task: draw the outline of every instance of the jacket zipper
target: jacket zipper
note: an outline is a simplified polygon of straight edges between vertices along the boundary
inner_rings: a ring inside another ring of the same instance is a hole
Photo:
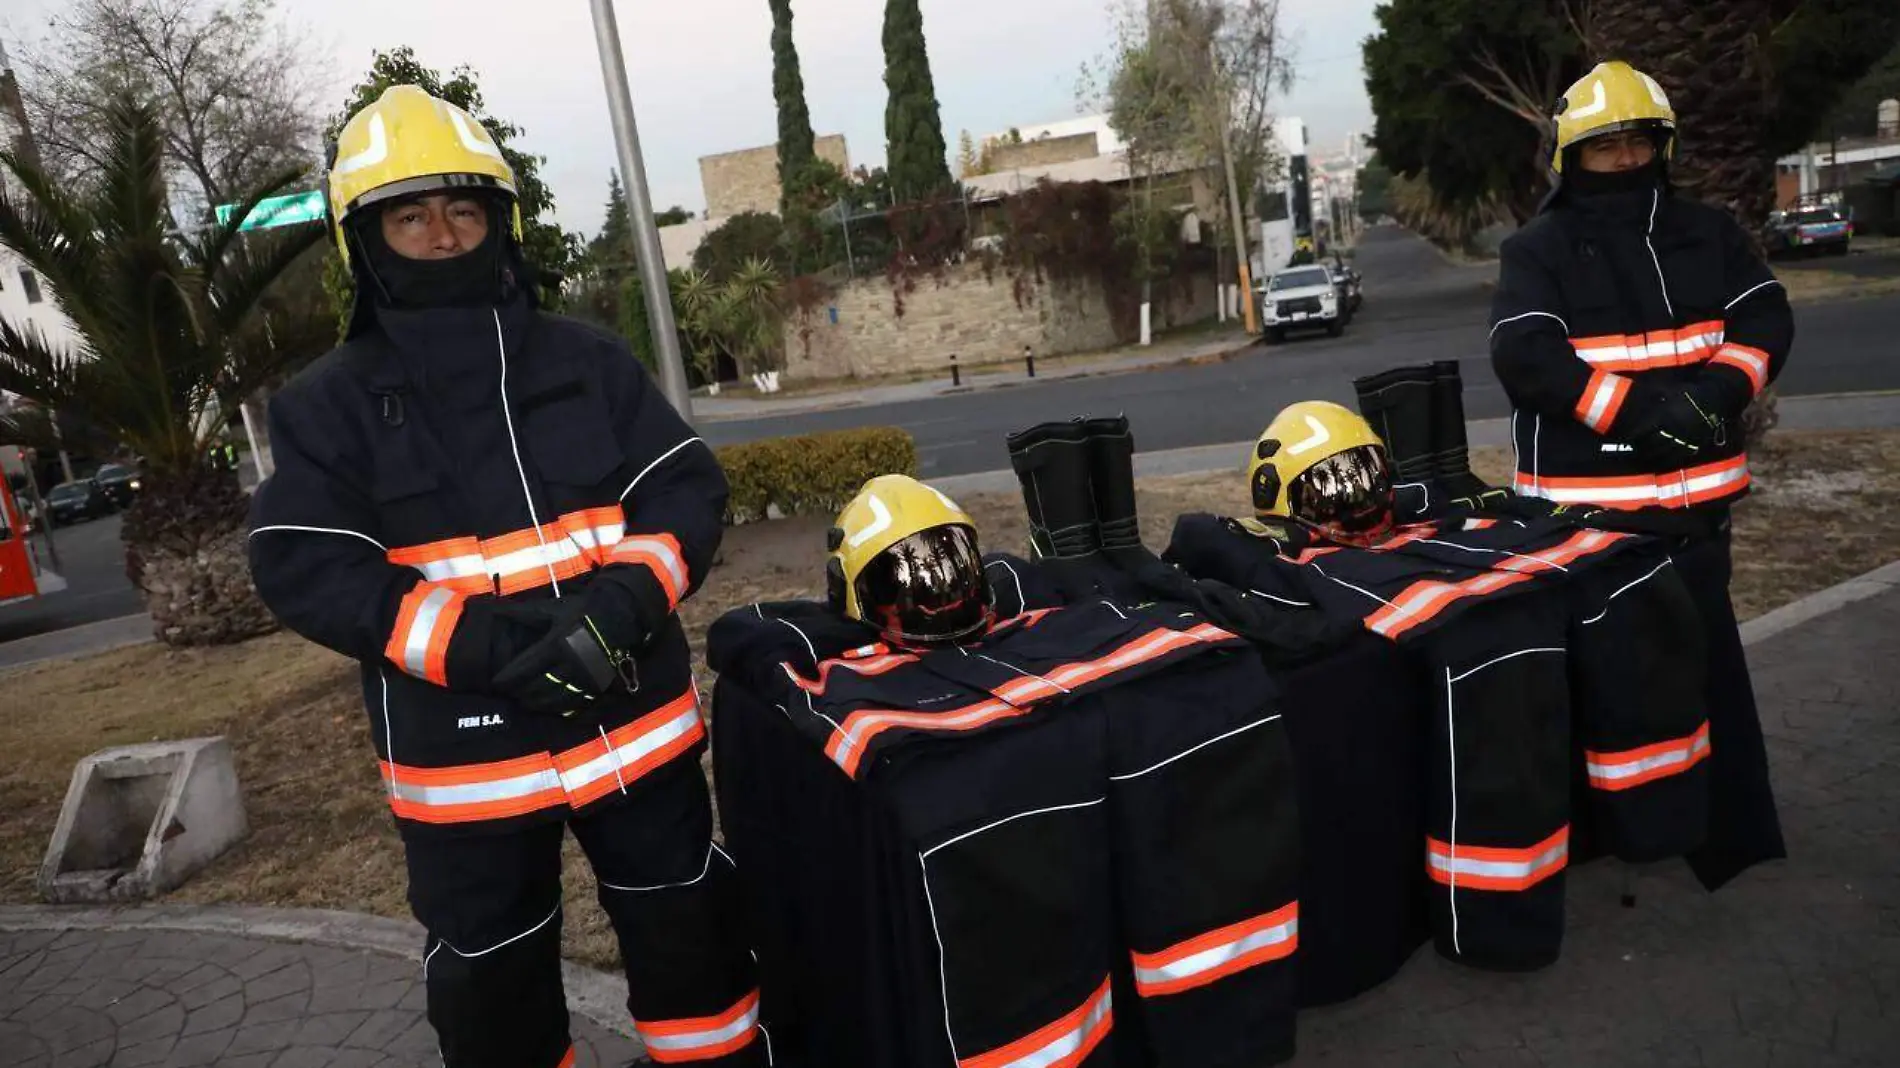
[[[491,309],[497,333],[498,356],[500,361],[500,402],[510,443],[511,451],[520,480],[531,522],[535,529],[544,565],[550,578],[554,597],[558,600],[562,596],[560,584],[548,552],[545,534],[536,512],[513,424],[506,388],[508,366],[505,349],[505,340],[498,310]]]

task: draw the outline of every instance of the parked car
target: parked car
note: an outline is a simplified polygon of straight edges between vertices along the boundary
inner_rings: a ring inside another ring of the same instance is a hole
[[[56,485],[46,497],[47,506],[56,524],[68,524],[111,514],[114,510],[113,504],[97,483],[89,478]]]
[[[1780,256],[1829,253],[1844,256],[1851,250],[1852,226],[1839,211],[1830,207],[1813,207],[1771,214],[1763,232],[1764,246],[1771,257]]]
[[[1276,344],[1284,341],[1289,330],[1321,327],[1331,336],[1338,337],[1343,331],[1347,314],[1330,268],[1323,265],[1287,267],[1274,274],[1259,293],[1262,319],[1269,341]]]
[[[1359,310],[1363,300],[1361,275],[1336,254],[1330,266],[1334,282],[1344,303],[1348,319]]]
[[[124,465],[108,463],[100,466],[93,476],[93,480],[117,509],[129,507],[142,488],[142,481],[139,472]]]

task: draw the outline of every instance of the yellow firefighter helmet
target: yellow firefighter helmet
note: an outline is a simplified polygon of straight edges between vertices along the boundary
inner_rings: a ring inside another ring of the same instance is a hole
[[[445,189],[489,189],[503,193],[512,204],[514,239],[521,239],[521,221],[515,175],[489,131],[468,112],[413,85],[392,85],[376,100],[350,118],[338,135],[327,179],[327,193],[335,240],[346,264],[351,260],[344,223],[354,212],[369,205],[399,197]]]
[[[975,521],[945,494],[907,475],[885,475],[869,480],[841,512],[828,534],[827,593],[833,608],[848,617],[877,627],[887,638],[907,644],[931,644],[956,641],[981,632],[990,621],[990,593],[977,541]]]
[[[1620,60],[1602,62],[1569,87],[1558,106],[1552,170],[1561,176],[1566,149],[1588,139],[1607,134],[1631,130],[1647,131],[1658,137],[1658,151],[1665,159],[1674,158],[1676,115],[1664,90],[1655,79]]]
[[[1251,455],[1247,475],[1256,516],[1290,518],[1334,537],[1353,538],[1383,530],[1391,526],[1393,489],[1385,446],[1363,417],[1344,407],[1327,401],[1303,401],[1284,408],[1260,436]]]

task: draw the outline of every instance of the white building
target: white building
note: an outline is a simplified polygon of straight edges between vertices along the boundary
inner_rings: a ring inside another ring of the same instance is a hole
[[[1098,155],[1109,156],[1124,152],[1126,145],[1111,125],[1107,114],[1096,114],[1047,123],[1021,126],[1013,128],[1024,142],[1092,133],[1096,134]],[[988,142],[1001,142],[1009,139],[1012,131],[1006,130],[985,135],[977,141],[979,145]]]
[[[55,348],[74,345],[78,339],[72,325],[57,308],[48,285],[10,248],[0,245],[0,317],[18,328],[39,330]],[[30,137],[16,79],[4,49],[0,45],[0,143],[16,154],[30,156]],[[11,199],[23,195],[10,172],[0,166],[0,190]]]

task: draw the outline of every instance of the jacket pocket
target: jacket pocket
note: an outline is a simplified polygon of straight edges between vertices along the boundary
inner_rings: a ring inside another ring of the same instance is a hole
[[[583,380],[578,379],[556,384],[520,402],[521,429],[527,439],[527,450],[542,478],[549,482],[581,487],[593,487],[614,481],[624,464],[624,454],[616,438],[604,399]],[[622,486],[610,486],[617,494]]]

